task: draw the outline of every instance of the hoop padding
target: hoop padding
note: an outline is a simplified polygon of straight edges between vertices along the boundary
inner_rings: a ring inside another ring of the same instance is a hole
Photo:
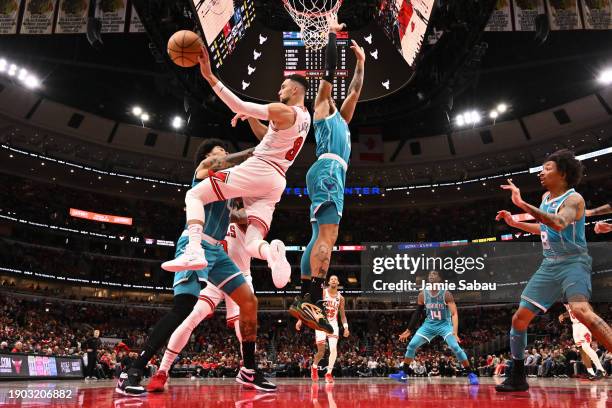
[[[302,35],[302,39],[306,47],[313,50],[318,50],[324,48],[328,42],[329,23],[330,17],[336,17],[343,0],[283,0],[285,8],[299,27]]]

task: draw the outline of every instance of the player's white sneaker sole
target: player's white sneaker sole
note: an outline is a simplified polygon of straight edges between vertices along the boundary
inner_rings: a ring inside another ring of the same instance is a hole
[[[285,287],[290,280],[291,276],[291,266],[286,258],[286,249],[283,242],[279,240],[273,240],[270,244],[270,255],[271,259],[269,263],[271,268],[273,281],[275,286],[280,289]]]
[[[188,270],[199,270],[204,269],[209,265],[205,257],[204,251],[201,247],[199,248],[192,249],[188,246],[183,254],[172,260],[165,262],[161,265],[161,268],[169,272],[178,272]]]

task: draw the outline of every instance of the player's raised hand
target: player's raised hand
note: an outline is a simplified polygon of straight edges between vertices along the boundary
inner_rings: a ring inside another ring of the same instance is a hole
[[[511,198],[512,198],[512,202],[519,207],[520,207],[525,203],[522,199],[520,190],[517,186],[513,184],[512,179],[507,179],[508,183],[509,184],[501,185],[502,189],[510,191],[512,195]]]
[[[339,23],[338,20],[337,15],[332,14],[327,17],[330,32],[337,33],[342,31],[347,28],[345,23]]]
[[[595,233],[599,234],[608,233],[612,231],[612,224],[604,222],[597,222],[594,229]]]
[[[401,342],[405,342],[410,336],[411,332],[408,330],[406,330],[406,331],[399,335],[399,339]]]
[[[248,119],[249,117],[248,115],[240,114],[236,114],[231,121],[231,125],[232,127],[236,127],[238,122],[238,120],[244,121]]]
[[[213,75],[211,66],[210,57],[206,47],[202,44],[201,50],[202,52],[198,59],[200,65],[200,69],[202,76],[206,79],[210,79]]]
[[[352,44],[350,48],[352,49],[355,54],[357,61],[364,62],[366,57],[365,56],[365,52],[363,48],[357,44],[355,40],[351,40]]]
[[[501,210],[500,212],[499,210],[495,218],[496,221],[504,220],[504,221],[507,225],[512,226],[514,225],[514,221],[510,212],[505,210]]]

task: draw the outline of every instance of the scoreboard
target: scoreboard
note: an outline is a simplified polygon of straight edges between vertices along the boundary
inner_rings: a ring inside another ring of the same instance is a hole
[[[284,77],[295,73],[305,76],[308,80],[310,85],[306,97],[307,100],[314,100],[318,89],[319,82],[323,77],[325,69],[325,48],[318,50],[310,50],[306,48],[302,39],[300,32],[283,32]],[[353,67],[349,67],[348,63],[347,54],[353,52],[350,48],[351,42],[348,32],[342,32],[337,34],[338,60],[336,74],[333,83],[332,95],[337,99],[342,99],[346,98],[347,92],[352,76]]]
[[[248,30],[251,26],[255,17],[255,9],[253,0],[242,0],[234,2],[234,0],[192,0],[195,9],[212,59],[212,63],[215,68],[222,66],[227,57],[232,54],[237,45],[245,36]]]

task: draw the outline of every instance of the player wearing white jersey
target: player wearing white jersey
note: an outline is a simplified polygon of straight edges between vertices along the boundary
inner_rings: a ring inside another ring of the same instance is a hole
[[[571,321],[572,325],[573,339],[577,347],[579,347],[581,351],[582,360],[586,367],[589,374],[589,379],[594,380],[599,380],[605,376],[605,371],[595,351],[591,346],[592,335],[588,328],[584,324],[579,321],[573,313],[570,305],[566,303],[564,305],[567,311],[559,316],[559,322],[562,323],[568,316]],[[592,363],[597,368],[597,372],[593,372]]]
[[[334,383],[332,373],[337,356],[337,345],[339,334],[338,314],[343,322],[343,336],[347,338],[350,334],[345,311],[345,298],[338,292],[339,280],[337,276],[333,275],[329,279],[329,286],[323,290],[323,304],[327,318],[333,329],[333,334],[329,334],[323,331],[315,330],[315,339],[317,350],[311,369],[311,379],[318,382],[318,365],[325,353],[325,345],[326,339],[329,344],[330,351],[327,370],[325,377],[326,383]],[[302,324],[302,320],[298,320],[296,326],[296,330],[301,330]]]
[[[227,324],[229,328],[233,328],[240,343],[242,352],[242,338],[239,323],[240,307],[227,295],[208,281],[207,287],[200,291],[199,299],[192,312],[171,336],[158,371],[147,387],[148,392],[163,392],[168,376],[168,372],[176,357],[186,345],[193,331],[204,319],[213,314],[215,309],[221,302],[225,300]],[[225,240],[220,242],[231,259],[242,273],[250,288],[254,292],[250,268],[251,258],[245,250],[246,242],[246,230],[247,218],[246,213],[243,209],[233,213],[240,218],[239,222],[230,224]],[[268,387],[262,391],[273,391],[277,388],[268,382]],[[242,370],[236,380],[240,382]],[[242,383],[253,387],[252,383],[247,384]]]
[[[253,156],[240,165],[229,169],[217,171],[208,178],[209,182],[201,183],[189,190],[185,198],[189,239],[189,245],[183,254],[175,259],[164,263],[161,267],[171,272],[205,268],[207,263],[200,244],[202,228],[204,221],[203,204],[242,196],[248,218],[248,225],[246,233],[246,250],[251,257],[266,260],[271,269],[275,285],[280,288],[285,286],[290,279],[291,267],[286,258],[284,243],[277,239],[269,243],[264,239],[269,230],[275,206],[280,200],[286,186],[285,173],[301,150],[310,127],[311,116],[303,104],[308,83],[304,77],[297,75],[291,75],[284,80],[278,93],[280,103],[272,103],[266,105],[244,102],[229,90],[212,72],[209,55],[204,46],[200,60],[201,73],[211,86],[216,94],[237,116],[233,123],[239,118],[250,118],[255,134],[261,142],[254,150]],[[268,127],[264,126],[258,120],[269,121]]]

